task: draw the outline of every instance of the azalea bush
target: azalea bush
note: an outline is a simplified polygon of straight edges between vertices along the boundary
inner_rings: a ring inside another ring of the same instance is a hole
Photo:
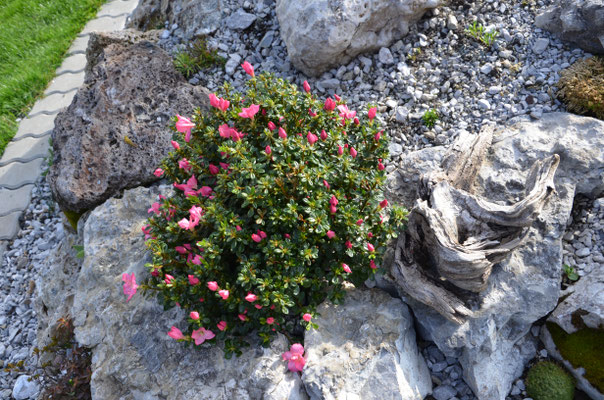
[[[172,338],[197,345],[218,340],[224,344],[227,357],[236,352],[254,332],[265,345],[277,331],[290,336],[302,326],[309,329],[315,326],[312,319],[317,306],[327,298],[338,303],[342,298],[344,280],[359,286],[376,272],[387,243],[404,224],[405,210],[388,204],[380,190],[385,179],[384,160],[388,155],[386,136],[375,119],[376,108],[361,116],[350,110],[340,97],[321,99],[312,94],[306,81],[302,93],[292,84],[268,74],[255,76],[252,66],[246,62],[242,65],[250,77],[246,94],[237,93],[227,84],[219,92],[210,95],[210,112],[197,112],[189,119],[179,116],[175,125],[174,150],[154,173],[173,182],[174,192],[170,197],[161,197],[150,209],[149,223],[143,228],[154,261],[148,265],[152,276],[145,288],[154,292],[166,309],[177,306],[188,312],[188,328],[181,330],[173,326],[169,333]],[[296,348],[283,356],[299,369],[301,349]],[[136,286],[135,277],[124,275],[124,290],[130,297]]]

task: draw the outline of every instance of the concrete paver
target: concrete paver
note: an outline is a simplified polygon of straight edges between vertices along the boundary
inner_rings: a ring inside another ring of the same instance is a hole
[[[75,54],[65,58],[65,59],[60,67],[57,69],[56,74],[58,76],[62,74],[69,73],[79,72],[79,71],[83,70],[86,65],[86,58],[85,54]]]
[[[41,114],[56,114],[64,108],[70,105],[77,91],[75,87],[72,91],[65,93],[58,93],[52,94],[36,102],[29,115],[31,117]]]
[[[47,96],[51,94],[58,93],[65,93],[79,87],[84,83],[85,74],[83,71],[79,73],[73,73],[63,74],[54,78],[50,83],[48,87],[44,93]]]
[[[5,216],[14,212],[19,211],[24,211],[28,206],[30,202],[31,198],[31,193],[34,185],[27,185],[17,189],[13,190],[5,189],[0,189],[0,204],[2,204],[2,210],[0,210],[0,217]]]
[[[97,15],[98,18],[105,16],[120,16],[124,14],[126,16],[130,14],[136,8],[138,1],[111,1],[104,4]]]
[[[123,29],[125,25],[127,15],[121,15],[123,16],[115,17],[105,16],[89,21],[86,25],[84,29],[79,36],[83,36],[90,33],[95,31],[99,32],[108,31],[114,31]]]
[[[10,189],[12,190],[17,189],[27,184],[33,184],[37,179],[41,171],[41,167],[44,163],[44,159],[36,159],[27,163],[14,162],[6,166],[0,167],[0,188]]]
[[[0,240],[9,240],[13,238],[17,234],[19,230],[19,219],[22,213],[23,212],[16,212],[0,217]]]
[[[34,136],[47,136],[54,127],[54,115],[48,115],[40,114],[33,117],[26,118],[21,121],[17,132],[13,140],[14,141],[22,140],[27,137]]]
[[[20,162],[22,163],[30,161],[37,158],[45,158],[48,154],[49,144],[49,140],[48,136],[37,138],[25,138],[22,140],[10,142],[7,146],[4,153],[0,159],[0,167],[5,166],[13,162]]]
[[[88,43],[89,35],[83,35],[85,36],[78,37],[76,38],[68,50],[68,55],[79,54],[84,54],[88,45]]]

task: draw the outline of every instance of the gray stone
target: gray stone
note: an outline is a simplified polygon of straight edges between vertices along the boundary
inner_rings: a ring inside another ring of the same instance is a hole
[[[34,380],[30,381],[31,377],[27,375],[22,375],[17,378],[13,388],[12,395],[15,400],[35,399],[39,391],[39,384]]]
[[[138,292],[127,304],[122,290],[122,272],[134,273],[139,283],[149,277],[145,263],[150,261],[140,229],[147,219],[147,208],[159,193],[157,187],[126,190],[121,199],[110,199],[79,221],[79,228],[85,256],[83,260],[75,259],[72,253],[72,242],[66,240],[48,261],[48,270],[35,287],[51,286],[41,290],[36,309],[46,310],[49,315],[57,311],[54,307],[65,307],[74,320],[76,340],[82,345],[90,348],[92,352],[91,394],[93,399],[144,398],[191,399],[277,399],[303,400],[306,396],[299,375],[289,372],[280,355],[289,348],[286,338],[279,335],[267,349],[254,345],[244,349],[241,356],[226,360],[220,346],[186,347],[166,335],[172,325],[181,326],[186,317],[181,309],[164,310],[153,297],[143,296]]]
[[[449,385],[438,385],[434,390],[432,394],[433,396],[436,400],[448,400],[452,398],[456,395],[457,391],[451,386]]]
[[[526,174],[533,163],[556,153],[560,155],[561,161],[555,177],[556,193],[548,202],[528,233],[527,242],[494,268],[485,291],[467,299],[467,304],[477,313],[460,325],[450,322],[430,308],[402,295],[413,310],[417,320],[418,332],[424,339],[431,340],[448,356],[458,357],[463,368],[465,380],[480,399],[503,400],[511,388],[512,382],[522,374],[526,362],[534,356],[536,349],[535,338],[529,333],[532,323],[546,315],[556,307],[560,292],[559,283],[562,261],[562,246],[561,239],[565,232],[575,193],[597,198],[604,190],[604,122],[591,118],[564,113],[551,113],[536,121],[520,120],[510,126],[497,131],[486,162],[481,169],[477,179],[478,194],[503,204],[511,204],[524,196]],[[411,206],[417,197],[416,186],[411,184],[422,174],[435,168],[440,162],[444,148],[430,148],[407,154],[400,163],[400,169],[389,174],[386,193],[389,199]]]
[[[226,24],[229,29],[236,30],[244,30],[248,28],[256,21],[257,17],[253,14],[248,13],[244,11],[244,10],[240,8],[234,13],[229,16],[226,20]]]
[[[546,50],[549,45],[549,39],[545,38],[540,38],[535,41],[535,42],[532,47],[533,52],[537,54],[541,54],[542,53]]]
[[[545,29],[556,34],[563,40],[571,42],[577,45],[588,52],[595,53],[604,54],[604,2],[601,0],[556,0],[553,5],[541,14],[536,17],[535,22],[538,27]]]
[[[586,247],[585,247],[576,251],[575,254],[579,257],[587,257],[590,253],[590,249]]]
[[[379,51],[378,57],[380,62],[385,65],[389,65],[394,63],[394,59],[392,54],[390,50],[386,47],[382,47]]]
[[[488,110],[491,107],[489,101],[485,99],[479,99],[477,102],[477,103],[480,107],[480,108]]]
[[[313,0],[302,1],[276,0],[276,14],[279,21],[281,36],[287,47],[289,57],[293,65],[307,75],[317,76],[334,66],[346,64],[360,53],[375,51],[396,41],[408,33],[410,24],[415,23],[426,11],[439,5],[441,0],[377,0],[373,1],[337,0],[333,1]]]
[[[196,36],[207,35],[216,31],[222,22],[222,9],[220,0],[141,0],[138,6],[133,12],[127,27],[143,30],[158,29],[158,20],[161,25],[160,28],[163,28],[163,22],[167,20],[171,25],[176,23],[183,31],[186,38],[191,39]]]
[[[399,299],[392,298],[384,292],[374,289],[348,289],[343,304],[335,305],[327,301],[317,308],[318,315],[314,321],[320,328],[306,332],[304,341],[307,361],[302,378],[310,399],[381,399],[385,398],[407,400],[422,399],[431,392],[431,382],[429,372],[425,362],[417,348],[413,320],[406,305]]]
[[[492,64],[484,64],[484,65],[480,67],[480,72],[486,75],[490,73],[493,69],[493,68]]]
[[[454,14],[449,14],[447,18],[447,28],[450,30],[457,30],[458,28],[458,23],[457,19]]]
[[[63,209],[79,212],[92,208],[123,189],[149,183],[157,179],[152,173],[163,157],[171,150],[170,141],[173,133],[166,127],[175,114],[190,115],[196,107],[205,108],[208,100],[205,88],[190,85],[174,68],[170,56],[158,47],[147,40],[147,36],[125,31],[109,34],[92,34],[87,54],[89,62],[87,66],[86,83],[78,92],[71,105],[57,116],[52,136],[54,159],[48,177],[55,199]]]

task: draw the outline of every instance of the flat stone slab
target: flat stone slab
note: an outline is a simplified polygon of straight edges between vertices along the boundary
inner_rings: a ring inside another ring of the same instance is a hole
[[[84,82],[85,75],[84,71],[77,73],[68,73],[60,75],[53,79],[44,93],[46,96],[57,93],[66,93],[72,90],[79,88]]]
[[[0,217],[0,240],[10,240],[15,237],[19,230],[19,219],[22,213],[20,212],[14,212],[5,216]]]
[[[54,127],[54,123],[55,115],[50,115],[41,114],[31,117],[27,117],[20,122],[18,130],[13,140],[14,141],[22,140],[27,137],[36,136],[40,137],[48,135]]]
[[[121,16],[126,16],[130,14],[137,7],[138,1],[136,0],[128,0],[126,1],[120,0],[108,2],[103,5],[97,15],[98,19],[105,16],[114,16],[112,17]]]
[[[82,71],[86,65],[86,58],[85,54],[75,54],[66,58],[63,62],[61,66],[57,69],[56,74],[58,76],[62,74],[69,73],[74,73]]]
[[[58,113],[62,109],[70,105],[77,91],[77,87],[72,90],[66,93],[56,93],[48,96],[36,102],[34,106],[29,114],[32,117],[40,114],[53,115]]]
[[[48,137],[44,136],[39,138],[26,138],[17,141],[13,141],[8,144],[0,161],[0,167],[4,166],[17,161],[22,163],[31,161],[37,158],[43,158],[47,156],[49,147]],[[0,209],[2,207],[0,201]]]
[[[0,188],[11,189],[16,189],[28,184],[34,184],[40,173],[40,169],[45,160],[40,158],[26,163],[14,162],[6,166],[0,168]]]
[[[106,16],[97,18],[88,22],[82,32],[77,36],[83,36],[95,31],[98,32],[114,31],[121,30],[125,27],[126,15],[122,15],[124,16],[114,17]]]
[[[86,35],[78,37],[72,42],[72,44],[68,50],[68,55],[80,54],[84,54],[88,45],[89,35]]]
[[[31,198],[31,193],[34,185],[30,184],[14,190],[4,189],[0,189],[0,217],[19,211],[24,211],[29,205]]]

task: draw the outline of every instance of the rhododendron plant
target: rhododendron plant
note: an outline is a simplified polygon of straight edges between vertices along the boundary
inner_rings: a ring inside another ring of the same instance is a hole
[[[243,66],[249,77],[247,94],[236,93],[229,84],[210,96],[211,105],[208,110],[195,112],[189,119],[180,116],[174,130],[173,151],[156,171],[174,186],[173,194],[151,205],[148,225],[143,228],[153,260],[148,266],[151,276],[146,288],[153,291],[165,308],[180,307],[190,316],[186,330],[171,329],[169,336],[195,344],[221,342],[228,357],[239,349],[254,332],[266,346],[274,333],[283,332],[291,336],[301,326],[307,329],[316,326],[312,319],[318,305],[326,299],[338,302],[344,297],[344,280],[360,286],[379,266],[388,241],[396,235],[404,222],[405,210],[383,201],[382,186],[385,180],[383,161],[388,157],[387,134],[380,131],[375,109],[357,114],[340,97],[318,98],[306,84],[303,92],[291,84],[267,74],[255,75],[251,65],[244,61]],[[303,347],[294,347],[286,355],[290,369],[300,371],[304,364]]]

